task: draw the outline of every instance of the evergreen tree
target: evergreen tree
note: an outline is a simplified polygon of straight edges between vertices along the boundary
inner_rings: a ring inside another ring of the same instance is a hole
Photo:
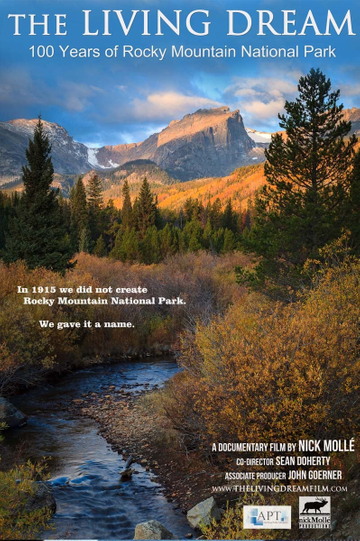
[[[193,217],[194,214],[195,204],[194,200],[190,197],[191,198],[187,198],[184,205],[184,214],[186,221],[191,221]]]
[[[227,229],[231,231],[236,234],[237,232],[238,227],[237,220],[237,216],[235,212],[233,210],[231,198],[229,198],[226,205],[222,216],[221,225],[224,229]]]
[[[85,186],[83,182],[82,177],[79,177],[76,184],[73,194],[71,198],[71,207],[72,215],[77,227],[78,231],[80,231],[84,228],[88,227],[89,218]]]
[[[121,260],[121,248],[123,233],[122,229],[118,229],[118,231],[116,235],[115,240],[114,246],[110,252],[109,255],[110,258],[118,260]]]
[[[67,234],[63,216],[57,197],[58,192],[51,189],[54,171],[51,156],[51,146],[43,128],[40,115],[35,129],[33,139],[29,139],[29,145],[26,151],[26,157],[28,164],[22,168],[22,178],[24,185],[24,193],[18,206],[7,236],[5,259],[9,262],[21,259],[26,262],[29,268],[44,267],[62,273],[73,265],[70,261],[73,255]]]
[[[106,246],[103,235],[100,235],[98,239],[97,240],[95,247],[92,253],[98,257],[105,257],[107,254]]]
[[[78,244],[78,249],[79,253],[84,252],[88,253],[90,250],[91,241],[91,237],[89,229],[85,226],[80,232]]]
[[[133,216],[132,205],[130,195],[129,183],[126,178],[122,190],[123,202],[121,214],[122,227],[125,229],[130,228],[134,225],[133,222]]]
[[[286,131],[286,138],[279,134],[274,135],[266,154],[265,173],[268,184],[256,200],[254,221],[250,234],[244,237],[244,249],[261,257],[254,274],[245,273],[242,269],[238,269],[238,280],[250,282],[254,287],[264,288],[277,295],[289,288],[301,287],[304,277],[301,272],[307,258],[318,258],[320,248],[338,236],[345,221],[349,183],[349,176],[356,140],[355,136],[345,141],[352,124],[343,119],[343,105],[338,104],[340,91],[331,92],[331,83],[320,70],[312,69],[308,75],[299,79],[299,97],[293,102],[285,102],[285,114],[279,115],[280,127]]]
[[[161,259],[165,258],[167,255],[171,255],[175,254],[178,250],[178,240],[177,231],[172,225],[171,227],[168,222],[163,229],[159,231],[159,237],[160,247]]]
[[[230,230],[226,228],[224,232],[223,246],[222,251],[224,253],[233,252],[236,248],[236,239],[234,233]]]
[[[161,257],[160,248],[159,236],[158,231],[155,225],[148,228],[142,241],[140,246],[141,254],[141,261],[146,264],[151,264],[159,262]]]
[[[88,184],[88,198],[89,208],[102,208],[103,204],[102,187],[102,182],[98,175],[94,173],[91,177]]]
[[[98,175],[95,174],[90,178],[88,186],[88,198],[89,221],[91,236],[92,240],[95,241],[103,230],[103,219],[102,213],[103,207],[102,182]]]
[[[120,228],[118,232],[115,241],[115,245],[113,249],[110,254],[110,257],[116,259],[120,260],[124,262],[128,262],[132,263],[139,259],[139,243],[137,233],[134,228],[128,229],[124,231]]]
[[[140,190],[139,195],[134,204],[134,208],[133,210],[137,229],[140,233],[143,237],[148,228],[155,224],[157,213],[156,201],[150,189],[149,183],[146,177],[144,177]]]
[[[116,208],[112,199],[109,199],[103,212],[104,232],[104,239],[110,250],[113,248],[116,236],[117,233],[120,227],[120,211]]]
[[[359,149],[355,155],[353,165],[353,169],[350,176],[350,190],[349,194],[348,207],[346,215],[346,221],[345,226],[351,231],[351,243],[354,251],[358,256],[360,253],[360,151]]]
[[[123,261],[127,261],[132,263],[139,259],[139,246],[138,237],[136,232],[134,228],[126,230],[123,236],[121,246],[121,255],[120,259]]]
[[[205,228],[203,232],[203,237],[204,247],[209,250],[212,251],[214,250],[212,239],[213,231],[210,218],[209,218],[206,224]]]
[[[1,255],[5,247],[6,235],[8,230],[9,224],[14,214],[16,205],[13,197],[8,196],[7,194],[0,190],[0,253]],[[17,192],[14,193],[17,194]]]
[[[199,222],[195,219],[191,220],[193,221],[187,223],[184,229],[185,234],[187,243],[187,250],[190,252],[195,252],[199,251],[202,247],[202,230]]]
[[[79,247],[81,232],[89,229],[89,216],[86,196],[86,192],[82,177],[79,177],[75,186],[72,187],[70,194],[71,222],[70,230],[73,245],[76,251],[84,251],[79,249]]]
[[[212,227],[216,229],[221,227],[222,218],[221,207],[221,202],[219,198],[218,198],[213,202],[210,218]]]
[[[214,230],[213,231],[211,241],[212,251],[213,249],[216,253],[220,253],[223,249],[224,243],[224,230],[223,228],[219,228]]]

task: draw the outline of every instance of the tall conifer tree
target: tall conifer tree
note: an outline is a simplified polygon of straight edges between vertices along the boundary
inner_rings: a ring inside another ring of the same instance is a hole
[[[123,201],[121,216],[123,228],[131,228],[133,225],[133,218],[132,205],[131,201],[130,194],[129,184],[126,178],[122,189]]]
[[[70,262],[73,255],[62,214],[57,197],[58,193],[51,189],[54,171],[51,156],[51,146],[48,138],[44,131],[40,115],[34,131],[34,138],[29,140],[29,145],[26,151],[27,165],[23,167],[22,179],[24,184],[24,192],[7,235],[5,260],[9,262],[20,259],[25,261],[29,268],[43,267],[63,273],[67,269],[73,266]]]
[[[94,174],[90,179],[88,185],[88,199],[89,221],[91,236],[94,243],[101,233],[103,228],[102,212],[103,208],[103,193],[102,182],[98,175]]]
[[[88,227],[88,223],[89,219],[88,210],[85,187],[83,182],[82,177],[79,177],[77,182],[75,188],[73,196],[71,203],[71,208],[72,214],[77,226],[78,231],[80,231],[84,228]]]
[[[156,202],[155,198],[150,189],[149,183],[146,177],[144,177],[139,194],[134,204],[134,208],[133,209],[135,217],[137,229],[143,237],[147,229],[155,224],[157,213],[157,209]]]
[[[356,141],[355,136],[345,140],[351,129],[351,123],[343,119],[343,105],[338,104],[340,91],[331,91],[331,83],[320,70],[312,69],[308,75],[300,78],[298,87],[299,97],[294,101],[285,103],[285,114],[279,116],[281,127],[287,135],[275,134],[266,153],[265,173],[268,183],[256,201],[254,223],[250,234],[243,237],[245,249],[261,257],[253,275],[238,269],[238,281],[250,281],[254,287],[272,289],[276,295],[291,288],[301,287],[305,279],[302,273],[303,265],[308,258],[318,258],[320,248],[340,235],[341,228],[346,222],[346,200],[349,196],[349,181]]]

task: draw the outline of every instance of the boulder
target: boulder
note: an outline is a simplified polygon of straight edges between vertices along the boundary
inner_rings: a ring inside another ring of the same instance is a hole
[[[0,424],[5,423],[7,428],[11,428],[21,426],[27,423],[26,422],[27,416],[19,410],[7,400],[4,398],[0,397]]]
[[[37,482],[35,488],[34,492],[28,499],[25,506],[25,511],[29,513],[45,509],[49,510],[54,514],[56,510],[56,502],[54,497],[50,486],[43,482]]]
[[[221,517],[221,512],[216,503],[214,498],[210,497],[194,506],[194,507],[187,512],[187,518],[190,524],[194,528],[200,528],[200,524],[209,525],[214,518],[217,522]]]
[[[155,520],[151,520],[137,525],[136,524],[134,540],[160,540],[162,539],[167,540],[178,539],[168,530],[159,522]]]

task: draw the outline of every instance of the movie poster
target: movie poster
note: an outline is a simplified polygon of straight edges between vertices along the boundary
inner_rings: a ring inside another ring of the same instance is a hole
[[[1,0],[0,53],[0,540],[134,540],[163,539],[244,540],[360,540],[359,408],[360,404],[360,145],[360,4],[358,0],[73,0]]]

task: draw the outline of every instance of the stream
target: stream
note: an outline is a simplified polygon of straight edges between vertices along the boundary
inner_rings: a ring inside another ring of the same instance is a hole
[[[16,457],[20,448],[22,458],[35,460],[50,456],[49,465],[50,481],[57,504],[57,510],[53,520],[53,529],[43,533],[43,537],[49,539],[133,539],[136,524],[155,518],[181,539],[191,531],[184,514],[164,498],[162,486],[151,480],[152,474],[139,464],[135,464],[136,473],[129,482],[121,482],[119,473],[124,467],[125,461],[98,433],[99,427],[95,421],[82,417],[75,417],[66,410],[69,402],[89,392],[101,392],[113,384],[118,390],[124,386],[133,393],[160,386],[179,370],[173,359],[149,359],[145,361],[133,361],[90,367],[62,377],[54,384],[46,384],[40,388],[29,391],[13,399],[13,403],[29,416],[27,426],[7,431],[5,435],[5,455]]]

